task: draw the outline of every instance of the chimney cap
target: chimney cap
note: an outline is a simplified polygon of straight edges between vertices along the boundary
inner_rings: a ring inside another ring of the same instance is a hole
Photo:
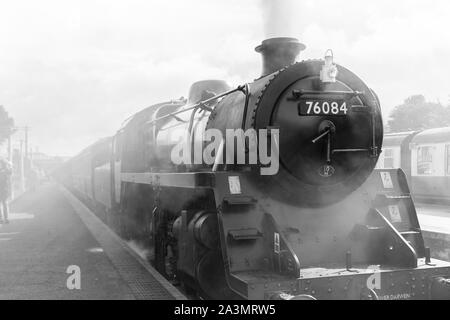
[[[291,37],[275,37],[277,38],[272,38],[264,40],[261,45],[257,46],[255,49],[256,52],[260,53],[265,50],[269,48],[278,47],[276,46],[282,45],[284,46],[289,45],[293,47],[295,47],[300,51],[306,50],[306,46],[302,43],[300,43],[298,39]]]

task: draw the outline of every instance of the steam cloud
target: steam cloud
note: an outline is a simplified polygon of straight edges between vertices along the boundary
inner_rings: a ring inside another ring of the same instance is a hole
[[[137,241],[132,240],[127,242],[128,246],[137,254],[143,259],[146,260],[148,260],[150,256],[150,251]]]
[[[264,30],[266,38],[279,37],[283,37],[291,36],[295,35],[294,26],[293,15],[292,11],[296,9],[295,0],[260,0],[262,10],[263,18]]]

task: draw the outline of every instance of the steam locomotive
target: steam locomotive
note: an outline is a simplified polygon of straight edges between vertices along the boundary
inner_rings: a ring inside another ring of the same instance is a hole
[[[374,170],[382,149],[383,129],[379,100],[374,92],[353,72],[333,62],[332,52],[327,52],[325,59],[296,62],[297,56],[306,47],[295,38],[274,38],[263,41],[256,49],[263,57],[263,71],[260,78],[231,90],[224,81],[202,81],[192,85],[188,99],[173,100],[148,107],[130,118],[115,135],[97,142],[66,163],[59,171],[59,180],[94,209],[101,218],[124,238],[139,241],[151,250],[150,260],[159,272],[201,297],[211,299],[398,299],[449,298],[450,264],[432,259],[424,241],[404,173],[400,170]],[[233,139],[217,139],[211,161],[194,161],[196,147],[206,149],[213,140],[208,133],[212,130],[225,138],[229,131],[238,132]],[[276,172],[261,174],[270,166],[259,151],[268,147],[266,156],[280,160]],[[260,133],[256,161],[252,161],[252,131]],[[184,161],[174,161],[174,149],[181,145]],[[240,159],[238,145],[245,149]]]

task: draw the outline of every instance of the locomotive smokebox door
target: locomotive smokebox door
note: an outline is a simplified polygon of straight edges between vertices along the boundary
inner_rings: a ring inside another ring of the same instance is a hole
[[[271,196],[278,197],[283,201],[289,201],[316,206],[331,204],[340,201],[360,187],[367,179],[375,167],[378,156],[372,156],[371,150],[381,150],[383,135],[381,110],[376,97],[363,81],[350,71],[333,63],[331,52],[325,62],[318,60],[300,62],[281,70],[268,80],[258,97],[256,107],[251,125],[257,130],[273,127],[279,128],[279,173],[272,177],[262,177],[270,189]]]

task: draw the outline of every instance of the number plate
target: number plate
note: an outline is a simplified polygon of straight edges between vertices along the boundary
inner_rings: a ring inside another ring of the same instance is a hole
[[[299,101],[299,114],[302,116],[347,116],[349,109],[349,104],[346,100],[342,99],[307,99]]]

